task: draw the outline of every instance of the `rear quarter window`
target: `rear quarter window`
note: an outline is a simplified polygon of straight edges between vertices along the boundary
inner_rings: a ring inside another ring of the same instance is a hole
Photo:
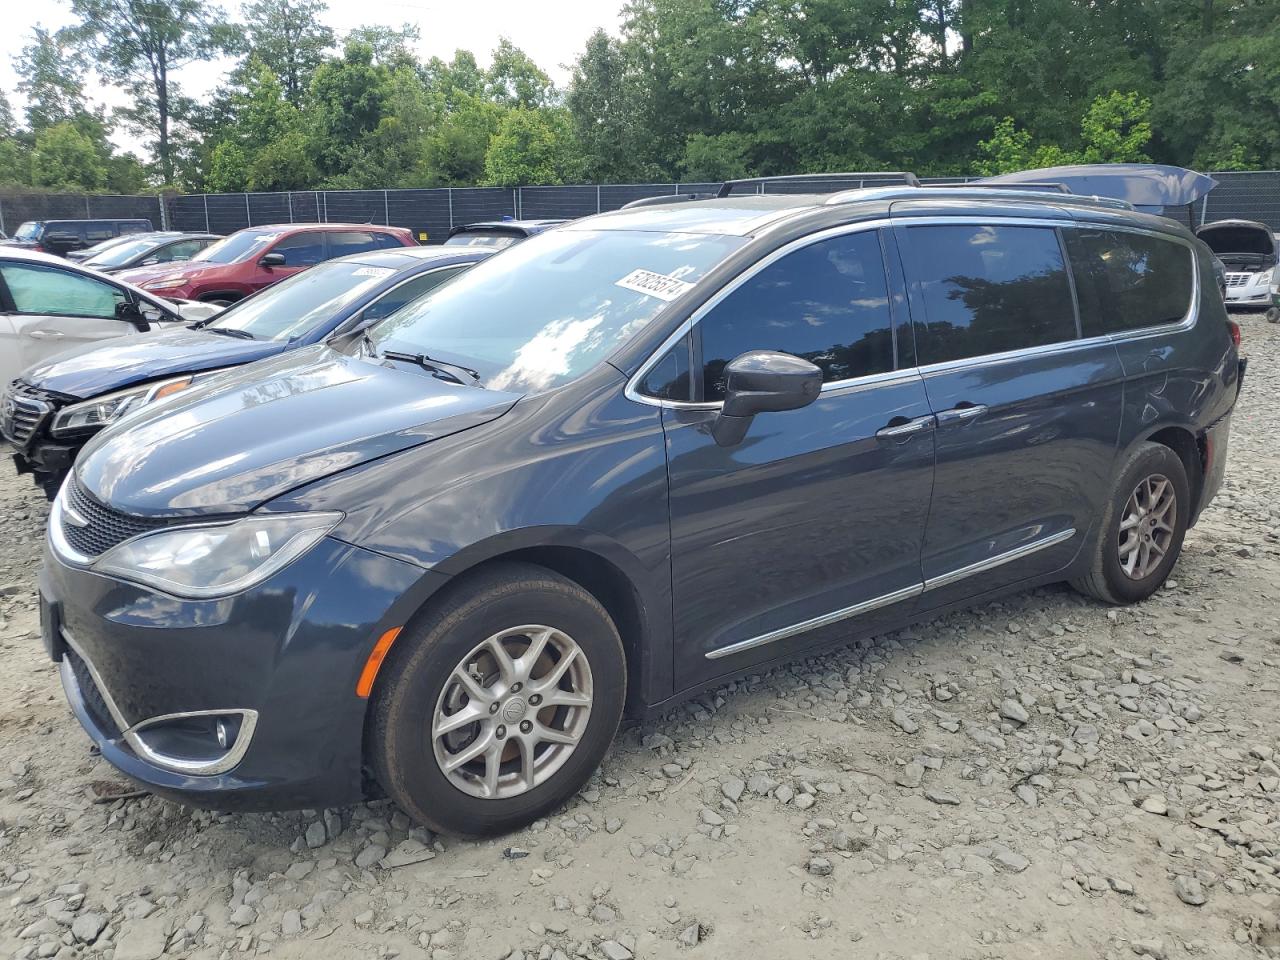
[[[1169,239],[1124,231],[1080,228],[1064,230],[1065,242],[1076,279],[1084,336],[1093,336],[1137,330],[1181,321],[1190,312],[1193,289],[1193,252],[1188,246]]]

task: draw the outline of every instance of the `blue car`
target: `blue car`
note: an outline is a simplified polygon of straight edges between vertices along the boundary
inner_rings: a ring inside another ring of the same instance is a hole
[[[24,371],[5,391],[0,410],[0,431],[12,449],[18,472],[29,473],[51,499],[84,444],[103,427],[149,403],[181,391],[227,369],[306,346],[386,316],[494,252],[486,247],[406,247],[363,253],[328,261],[284,280],[236,304],[210,320],[135,337],[119,345],[89,344],[57,355]]]

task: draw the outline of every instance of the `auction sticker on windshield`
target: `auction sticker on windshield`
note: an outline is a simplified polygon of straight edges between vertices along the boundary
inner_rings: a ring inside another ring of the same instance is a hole
[[[389,268],[369,267],[361,267],[354,271],[352,275],[356,277],[366,277],[383,278],[392,275],[395,271]]]
[[[614,283],[616,285],[636,292],[656,297],[665,301],[673,301],[692,288],[694,284],[669,276],[642,269],[637,269]]]

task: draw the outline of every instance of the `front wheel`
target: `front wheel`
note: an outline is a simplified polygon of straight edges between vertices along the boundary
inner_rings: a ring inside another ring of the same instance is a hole
[[[578,791],[605,756],[620,720],[626,689],[625,657],[616,627],[601,604],[579,585],[541,567],[515,563],[499,565],[473,578],[399,637],[380,671],[373,709],[370,751],[378,781],[408,815],[438,831],[464,835],[485,835],[511,831],[555,809]]]
[[[1190,488],[1182,460],[1168,446],[1147,442],[1137,448],[1119,472],[1103,514],[1093,547],[1089,572],[1071,583],[1079,591],[1111,604],[1129,604],[1147,599],[1165,582],[1179,556],[1191,511]]]

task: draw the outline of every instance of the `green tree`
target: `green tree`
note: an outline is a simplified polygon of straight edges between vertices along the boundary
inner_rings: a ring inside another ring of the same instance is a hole
[[[105,79],[121,86],[134,98],[135,106],[122,112],[130,124],[145,135],[154,137],[153,145],[161,177],[166,184],[174,181],[175,153],[173,142],[173,121],[182,117],[186,103],[180,94],[173,75],[184,66],[238,46],[219,10],[203,0],[71,0],[72,11],[81,22],[68,34]]]
[[[374,48],[365,42],[354,40],[347,43],[340,59],[325,62],[317,69],[311,87],[307,108],[321,174],[335,173],[345,169],[344,157],[370,133],[376,129],[385,113],[387,66],[374,63]]]
[[[627,48],[600,29],[588,39],[586,48],[574,64],[565,102],[571,116],[575,136],[581,148],[586,179],[598,182],[639,182],[660,177],[661,171],[654,160],[650,133],[644,125],[645,93],[640,68]]]
[[[248,189],[248,158],[243,148],[234,140],[227,139],[221,142],[213,149],[204,186],[208,192],[238,192]]]
[[[496,186],[514,186],[528,184],[560,184],[576,180],[580,167],[571,123],[566,111],[558,108],[533,109],[518,107],[507,112],[488,144],[484,161],[486,182]]]
[[[477,97],[470,97],[461,100],[432,131],[424,143],[424,179],[428,186],[468,186],[482,182],[486,177],[486,157],[490,141],[501,125],[504,113],[503,109],[495,104]]]
[[[17,88],[26,100],[26,120],[30,130],[39,131],[63,122],[72,121],[90,112],[82,85],[83,66],[72,50],[68,49],[65,37],[38,26],[32,30],[32,41],[24,46],[13,66],[19,78]]]
[[[1150,162],[1146,150],[1152,136],[1152,129],[1149,119],[1152,101],[1134,92],[1125,93],[1114,91],[1106,95],[1097,97],[1090,105],[1081,123],[1081,137],[1083,148],[1078,158],[1080,163],[1117,163]]]
[[[689,181],[720,181],[747,177],[750,171],[749,155],[753,145],[748,135],[732,132],[728,132],[712,136],[696,134],[689,137],[684,158],[681,163],[682,178]]]
[[[397,28],[381,25],[365,26],[354,29],[344,38],[344,47],[353,44],[363,44],[371,49],[373,63],[391,66],[417,63],[412,48],[420,38],[420,30],[418,26],[410,23],[406,23]]]
[[[45,129],[36,135],[31,161],[32,182],[34,186],[57,190],[78,190],[91,191],[101,189],[106,182],[107,172],[95,144],[69,121],[63,121]]]
[[[530,109],[549,105],[555,98],[555,89],[548,75],[521,50],[513,45],[509,39],[502,37],[492,56],[492,63],[485,77],[485,88],[488,98],[503,106]]]
[[[320,20],[329,8],[323,0],[254,0],[242,7],[248,46],[255,58],[266,66],[281,80],[287,100],[295,106],[300,105],[315,71],[335,42],[334,32]]]

